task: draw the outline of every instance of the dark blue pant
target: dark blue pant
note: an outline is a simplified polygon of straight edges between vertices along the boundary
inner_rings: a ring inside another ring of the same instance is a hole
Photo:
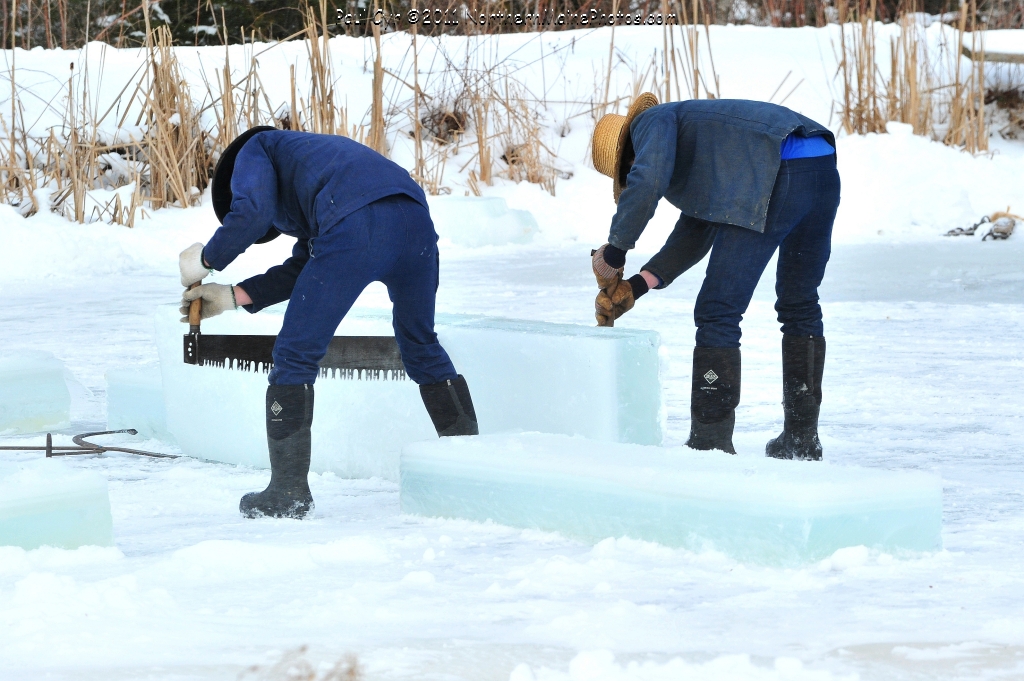
[[[817,292],[830,256],[832,227],[840,199],[840,181],[833,156],[783,161],[770,199],[765,233],[729,225],[718,225],[704,281],[695,305],[696,343],[698,347],[739,348],[741,334],[740,323],[763,271],[777,249],[779,253],[776,280],[776,309],[783,333],[802,336],[823,336],[822,313]]]
[[[313,384],[318,374],[318,366],[339,324],[365,287],[375,280],[386,284],[393,307],[393,326],[407,375],[419,385],[457,378],[455,369],[434,333],[435,296],[438,283],[438,264],[437,237],[427,209],[411,198],[396,195],[370,203],[311,240],[311,256],[297,279],[273,353],[275,365],[269,377],[270,383],[276,385]]]

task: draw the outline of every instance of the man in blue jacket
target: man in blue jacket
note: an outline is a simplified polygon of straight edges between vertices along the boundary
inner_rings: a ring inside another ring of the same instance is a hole
[[[592,155],[596,169],[613,178],[613,192],[617,205],[607,244],[592,254],[592,263],[601,290],[596,301],[597,324],[608,327],[650,289],[662,289],[711,252],[704,282],[695,304],[696,342],[693,354],[690,448],[735,452],[732,442],[736,408],[740,398],[740,322],[762,273],[774,253],[779,250],[776,284],[778,321],[782,324],[783,399],[785,422],[783,433],[765,446],[767,456],[792,459],[821,459],[822,450],[817,431],[825,353],[822,318],[817,291],[830,255],[831,230],[841,196],[834,137],[826,127],[779,105],[741,100],[695,100],[659,105],[655,96],[647,92],[636,99],[626,116],[611,114],[601,118],[595,130]],[[663,196],[682,213],[665,246],[635,276],[623,281],[626,252],[633,248]]]
[[[434,333],[435,296],[438,283],[437,238],[423,191],[401,167],[352,139],[258,127],[241,134],[224,152],[215,171],[212,186],[213,207],[222,225],[205,246],[197,242],[180,255],[181,282],[186,287],[225,267],[254,243],[264,243],[283,233],[297,238],[290,259],[234,286],[207,284],[184,292],[181,313],[186,314],[191,301],[201,297],[203,319],[241,306],[251,313],[289,299],[281,331],[276,340],[266,396],[266,420],[272,477],[266,491],[244,495],[239,510],[247,516],[304,517],[314,503],[307,483],[314,389],[320,363],[338,326],[364,288],[374,280],[385,283],[394,306],[392,325],[408,376],[419,385],[423,401],[439,436],[478,434],[476,417],[467,383],[455,369]]]

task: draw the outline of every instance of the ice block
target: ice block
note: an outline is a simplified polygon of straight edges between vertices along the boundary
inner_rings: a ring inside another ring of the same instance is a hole
[[[942,489],[940,477],[929,473],[833,465],[826,462],[787,461],[671,448],[604,443],[577,437],[536,433],[452,438],[406,445],[401,458],[401,507],[404,513],[495,522],[516,527],[555,531],[586,541],[622,536],[696,550],[713,549],[747,562],[788,565],[824,558],[843,547],[864,545],[890,552],[900,550],[930,551],[941,548]]]
[[[529,210],[509,209],[504,198],[496,197],[463,197],[447,196],[431,198],[430,209],[435,228],[440,238],[461,246],[474,247],[480,246],[529,243],[538,231],[538,224]]]
[[[65,369],[63,363],[47,351],[27,350],[0,355],[0,434],[21,434],[69,428],[71,396],[64,378]]]
[[[97,473],[76,469],[63,460],[43,458],[19,463],[0,463],[0,545],[32,549],[44,546],[72,549],[85,545],[112,546],[112,521],[106,479]]]
[[[588,436],[598,441],[660,444],[663,415],[658,334],[650,331],[592,327],[453,315],[438,315],[436,330],[458,371],[468,378],[482,433],[541,431]],[[167,308],[158,313],[157,327],[168,429],[184,454],[202,459],[268,467],[264,406],[267,375],[217,367],[185,365],[182,360],[182,335],[186,330],[175,309]],[[312,429],[312,470],[350,477],[380,477],[398,481],[400,452],[405,443],[437,438],[413,381],[374,381],[321,378],[316,382],[315,411]],[[226,313],[203,323],[203,333],[276,334],[281,325],[283,305],[252,315],[242,312]],[[340,335],[393,335],[390,311],[352,311],[337,330]]]
[[[158,364],[111,369],[105,373],[107,385],[107,426],[109,430],[134,428],[141,436],[173,443],[173,438],[167,430],[163,395],[161,371]]]

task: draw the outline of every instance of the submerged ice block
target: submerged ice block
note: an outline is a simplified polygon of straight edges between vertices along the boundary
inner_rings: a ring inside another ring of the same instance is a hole
[[[106,479],[96,473],[77,470],[62,460],[42,458],[21,463],[0,463],[0,546],[17,546],[27,549],[49,546],[71,549],[86,545],[112,546],[112,521]]]
[[[915,471],[894,471],[832,465],[828,463],[732,456],[717,452],[603,443],[581,438],[532,433],[443,439],[406,445],[401,458],[401,507],[404,512],[427,516],[487,520],[516,527],[555,531],[587,541],[623,536],[696,550],[712,548],[744,561],[771,564],[792,564],[824,558],[843,547],[863,545],[888,551],[941,549],[942,488],[939,476]]]
[[[461,246],[476,247],[480,246],[530,243],[538,230],[538,226],[533,214],[526,210],[509,209],[504,198],[496,197],[465,197],[445,196],[430,199],[430,209],[435,228],[440,238]]]
[[[587,436],[602,442],[661,443],[663,410],[659,371],[659,337],[655,332],[623,329],[609,329],[478,317],[438,315],[436,328],[441,342],[469,384],[482,433],[538,431]],[[157,315],[157,328],[168,430],[184,454],[203,459],[263,467],[269,466],[265,432],[264,398],[267,374],[182,363],[182,336],[186,329],[175,309],[167,307]],[[398,481],[400,451],[406,443],[437,438],[414,381],[317,379],[315,409],[312,430],[312,471],[331,471],[346,477],[381,477]],[[252,315],[242,312],[226,313],[203,323],[204,334],[276,334],[281,325],[283,305]],[[352,311],[337,330],[340,335],[393,335],[390,311]]]
[[[48,352],[29,350],[0,355],[0,434],[20,434],[62,429],[70,426],[70,412],[71,396],[64,378],[65,370],[63,363]]]
[[[107,386],[107,429],[114,430],[133,428],[144,437],[157,439],[167,442],[174,442],[167,429],[160,366],[155,364],[135,367],[109,369],[105,375]]]

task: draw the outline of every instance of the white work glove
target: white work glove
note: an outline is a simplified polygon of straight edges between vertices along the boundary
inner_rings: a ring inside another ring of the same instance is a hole
[[[200,281],[213,271],[202,263],[202,254],[204,246],[202,243],[196,243],[182,251],[179,257],[179,266],[182,286],[187,287]]]
[[[237,306],[232,286],[219,284],[205,284],[184,292],[182,296],[180,311],[183,316],[180,321],[187,323],[190,305],[193,300],[202,298],[201,315],[201,320],[207,319],[228,310],[235,310]]]

